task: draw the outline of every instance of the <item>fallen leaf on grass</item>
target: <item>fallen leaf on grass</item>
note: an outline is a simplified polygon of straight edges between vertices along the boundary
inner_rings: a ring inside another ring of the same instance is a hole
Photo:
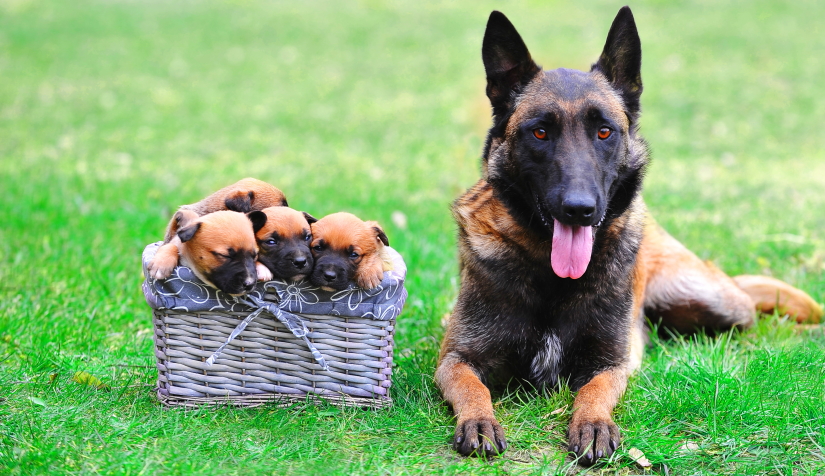
[[[559,414],[563,412],[567,409],[567,405],[566,405],[562,407],[554,410],[549,413],[549,415],[555,415]]]
[[[695,443],[691,441],[685,441],[679,448],[680,451],[695,451],[699,449],[699,446]]]
[[[44,407],[48,406],[47,405],[45,401],[37,397],[28,397],[29,400],[34,404]]]
[[[636,448],[631,448],[628,452],[629,455],[637,464],[643,468],[648,468],[652,466],[650,462],[645,456],[642,451]]]
[[[80,384],[94,387],[100,390],[109,390],[110,387],[104,383],[98,378],[86,372],[82,371],[77,371],[73,376],[71,380],[75,382]]]

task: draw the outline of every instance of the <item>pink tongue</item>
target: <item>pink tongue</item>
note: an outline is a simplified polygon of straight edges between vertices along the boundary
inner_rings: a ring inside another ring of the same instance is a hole
[[[550,260],[553,270],[559,277],[577,279],[584,274],[590,261],[593,241],[592,232],[592,227],[572,226],[565,225],[554,219],[554,233]]]

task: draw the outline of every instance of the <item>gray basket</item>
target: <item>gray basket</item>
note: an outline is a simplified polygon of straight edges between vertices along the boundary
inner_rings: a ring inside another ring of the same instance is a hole
[[[286,405],[299,401],[322,400],[339,405],[379,408],[391,405],[390,393],[395,319],[400,313],[407,295],[403,285],[407,269],[400,255],[390,248],[394,269],[385,273],[384,279],[376,289],[364,290],[353,286],[338,292],[324,291],[304,281],[293,283],[274,281],[259,284],[254,291],[241,298],[235,298],[205,285],[186,267],[177,267],[168,280],[146,279],[143,284],[144,295],[153,311],[155,350],[158,372],[158,398],[166,406],[196,406],[206,404],[224,404],[254,406],[269,402]],[[159,244],[148,245],[143,254],[144,273]]]

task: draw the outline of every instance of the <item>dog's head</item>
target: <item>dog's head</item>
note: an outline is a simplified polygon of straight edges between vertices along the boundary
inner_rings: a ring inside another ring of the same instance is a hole
[[[255,235],[258,242],[259,250],[258,260],[272,272],[274,277],[291,280],[301,280],[311,272],[314,262],[310,248],[312,237],[310,225],[318,220],[305,212],[300,212],[284,206],[276,206],[262,210],[266,215],[267,219],[265,225],[257,231]]]
[[[641,80],[641,45],[630,8],[625,7],[620,10],[611,27],[603,52],[589,72],[564,69],[544,71],[533,61],[521,37],[506,17],[495,10],[489,17],[482,48],[482,55],[487,76],[487,94],[492,104],[494,123],[488,134],[483,165],[485,177],[514,216],[525,226],[544,236],[553,237],[551,265],[558,276],[578,278],[586,271],[598,228],[625,212],[638,192],[647,160],[647,146],[637,134],[637,122],[640,110]]]
[[[231,211],[218,211],[198,218],[187,220],[182,227],[177,230],[177,235],[181,241],[181,261],[188,267],[205,283],[233,296],[243,295],[253,289],[257,280],[255,265],[258,253],[254,232],[263,227],[267,220],[266,215],[258,210],[247,214]]]
[[[325,289],[344,290],[350,281],[355,281],[358,286],[364,289],[376,288],[383,278],[384,267],[383,260],[384,246],[389,244],[386,234],[377,222],[371,221],[364,222],[352,214],[340,212],[329,215],[312,224],[312,250],[315,260],[315,266],[311,275],[311,282]]]

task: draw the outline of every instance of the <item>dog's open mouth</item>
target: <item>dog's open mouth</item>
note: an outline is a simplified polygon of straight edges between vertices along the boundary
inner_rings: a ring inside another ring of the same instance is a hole
[[[565,278],[578,279],[585,273],[590,262],[595,232],[597,227],[602,223],[603,217],[596,226],[585,226],[567,225],[552,217],[553,223],[553,237],[550,258],[551,267],[558,277]],[[536,195],[536,204],[539,215],[546,226],[550,225],[542,210],[538,197]]]

